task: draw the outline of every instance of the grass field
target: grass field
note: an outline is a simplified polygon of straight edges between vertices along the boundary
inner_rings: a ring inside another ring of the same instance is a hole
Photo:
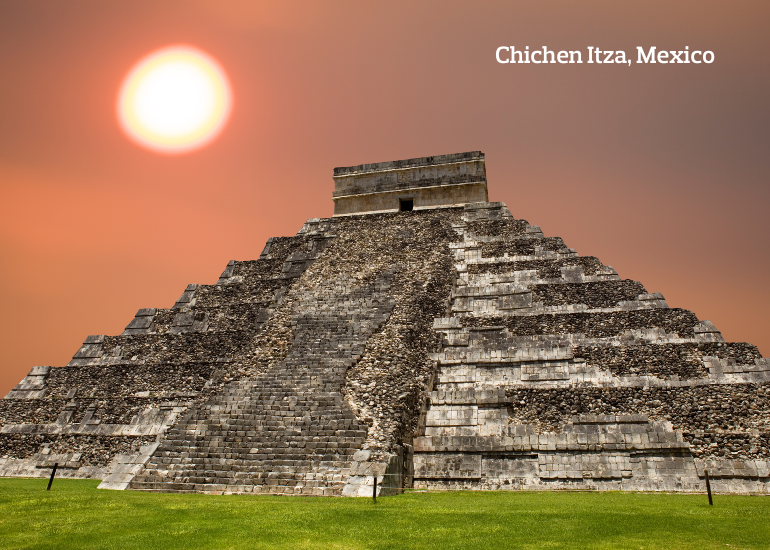
[[[370,499],[154,494],[97,490],[98,480],[56,480],[51,491],[46,493],[47,479],[0,479],[0,548],[65,550],[91,548],[138,549],[193,549],[316,548],[359,549],[412,548],[431,549],[472,548],[478,550],[497,548],[770,548],[770,497],[715,496],[715,506],[709,507],[705,495],[606,493],[499,492],[413,493],[379,499],[375,505]]]

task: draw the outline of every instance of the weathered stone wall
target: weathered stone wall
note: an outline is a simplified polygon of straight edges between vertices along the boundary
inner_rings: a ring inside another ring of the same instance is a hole
[[[484,153],[473,152],[335,168],[334,172],[335,188],[333,199],[335,203],[334,216],[366,213],[399,211],[401,199],[411,200],[414,210],[459,205],[487,200],[486,175]]]
[[[545,238],[539,228],[512,218],[504,205],[468,206],[464,210],[463,243],[453,244],[458,278],[452,292],[451,314],[435,321],[434,328],[444,334],[443,349],[437,356],[438,371],[419,436],[414,439],[414,483],[416,487],[463,489],[558,488],[705,491],[704,470],[709,470],[716,491],[767,493],[770,489],[770,363],[749,343],[726,343],[712,323],[698,320],[692,311],[669,309],[660,293],[648,293],[639,282],[620,280],[614,270],[592,257],[581,257],[558,238]]]

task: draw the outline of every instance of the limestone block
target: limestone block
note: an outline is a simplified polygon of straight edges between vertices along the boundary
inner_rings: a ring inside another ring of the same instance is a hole
[[[437,405],[429,409],[426,414],[426,426],[465,426],[478,425],[478,407],[474,405]]]
[[[532,305],[532,291],[525,291],[524,292],[520,292],[503,296],[498,302],[498,309],[502,310],[521,309],[530,308]]]
[[[96,344],[83,344],[83,345],[74,356],[76,358],[96,358],[101,357],[103,352],[101,342]]]
[[[460,319],[456,317],[451,317],[447,318],[435,318],[433,322],[433,330],[462,329],[462,324]]]
[[[143,308],[138,310],[134,318],[126,327],[122,335],[139,334],[144,334],[150,332],[152,329],[154,318],[157,312],[157,308]]]
[[[374,478],[377,477],[377,496],[386,496],[400,493],[403,487],[404,459],[404,449],[398,446],[395,453],[371,462],[371,453],[366,450],[359,450],[354,455],[354,460],[342,492],[342,496],[361,497],[372,497],[374,493]]]
[[[433,454],[425,454],[415,455],[415,463],[414,474],[415,478],[445,478],[468,479],[477,479],[481,477],[481,466],[482,458],[480,454],[435,453]]]
[[[467,330],[450,330],[448,331],[444,331],[445,336],[445,346],[468,346],[470,342],[469,334]]]
[[[475,382],[477,369],[473,366],[462,364],[456,365],[442,365],[441,369],[438,376],[439,383],[444,384],[452,383]]]
[[[5,399],[37,399],[43,397],[46,392],[46,379],[50,371],[50,366],[36,366],[31,369],[28,375],[5,396]]]
[[[67,366],[81,366],[99,364],[103,356],[103,349],[104,335],[92,335],[87,337],[83,344],[73,357]]]
[[[208,329],[209,323],[209,313],[200,311],[181,311],[175,315],[173,323],[169,329],[169,333],[176,334],[188,332],[204,332]]]
[[[482,457],[482,461],[481,468],[483,477],[488,478],[508,479],[523,478],[535,478],[538,474],[539,469],[537,455],[529,455],[494,457]]]
[[[718,329],[710,321],[704,320],[697,324],[694,328],[694,335],[697,342],[725,342],[725,340]]]
[[[561,275],[562,281],[570,283],[577,283],[584,282],[585,278],[584,270],[582,265],[575,265],[573,266],[564,266],[560,268]]]
[[[172,308],[175,309],[180,309],[186,307],[192,307],[195,303],[195,294],[197,290],[198,286],[197,284],[189,284],[183,293],[177,301]]]
[[[654,293],[640,294],[636,299],[640,301],[661,301],[665,300],[664,296],[659,292]]]
[[[227,284],[228,280],[234,275],[235,265],[235,260],[230,260],[227,265],[225,269],[220,276],[217,282],[218,285]],[[261,257],[266,257],[267,253],[269,250],[273,238],[271,236],[268,240],[260,256]]]

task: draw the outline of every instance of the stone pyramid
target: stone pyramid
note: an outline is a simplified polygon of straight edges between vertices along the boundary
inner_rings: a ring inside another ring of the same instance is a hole
[[[686,310],[669,308],[660,292],[650,293],[637,281],[624,279],[596,258],[580,256],[557,237],[545,237],[540,228],[513,217],[504,203],[488,203],[484,154],[473,152],[335,169],[334,217],[308,220],[294,237],[270,238],[257,261],[231,261],[215,285],[189,285],[171,309],[140,309],[120,336],[88,336],[67,367],[35,367],[0,403],[0,476],[45,476],[58,464],[58,476],[102,479],[102,488],[156,491],[370,496],[376,476],[380,495],[410,487],[433,489],[546,489],[704,491],[706,470],[716,491],[770,493],[770,364],[752,344],[725,342],[717,328]]]

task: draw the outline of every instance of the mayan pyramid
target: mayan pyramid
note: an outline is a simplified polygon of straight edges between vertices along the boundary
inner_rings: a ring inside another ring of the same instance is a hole
[[[171,309],[141,308],[122,334],[88,336],[66,367],[35,367],[0,403],[0,476],[48,476],[56,463],[59,476],[102,479],[102,488],[184,492],[371,495],[375,475],[382,495],[409,487],[433,489],[547,489],[704,491],[706,470],[716,491],[770,493],[770,364],[751,343],[727,343],[713,324],[686,310],[669,308],[662,295],[618,274],[595,257],[581,256],[558,237],[546,237],[539,227],[512,216],[505,204],[488,202],[484,154],[473,152],[334,169],[334,217],[308,220],[295,236],[270,238],[257,260],[230,262],[215,285],[190,284]]]

